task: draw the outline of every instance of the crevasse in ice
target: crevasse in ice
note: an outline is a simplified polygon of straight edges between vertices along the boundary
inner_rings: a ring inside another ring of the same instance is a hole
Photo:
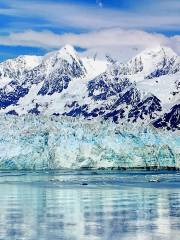
[[[104,122],[90,121],[79,119],[63,117],[42,117],[31,115],[24,116],[0,116],[0,169],[59,169],[70,168],[75,169],[86,168],[119,168],[158,167],[173,167],[180,168],[180,137],[177,132],[168,132],[160,131],[151,127],[144,128],[136,126],[132,127],[128,125],[122,126],[109,122]]]

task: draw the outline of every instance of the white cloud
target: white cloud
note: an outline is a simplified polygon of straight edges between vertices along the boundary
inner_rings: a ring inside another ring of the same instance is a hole
[[[106,54],[110,54],[112,57],[119,58],[125,60],[142,50],[149,47],[154,47],[158,45],[165,45],[173,48],[176,52],[180,54],[180,37],[179,35],[171,37],[168,37],[162,34],[148,33],[144,31],[136,30],[123,30],[119,28],[112,28],[103,30],[88,32],[89,33],[74,34],[72,33],[59,35],[49,31],[38,32],[31,30],[19,33],[12,33],[7,36],[0,36],[0,45],[19,46],[23,46],[40,47],[48,49],[59,48],[66,44],[70,44],[74,46],[87,49],[83,54],[93,54],[98,51],[99,56]]]
[[[158,0],[140,1],[141,3],[134,4],[133,7],[127,10],[115,8],[107,8],[102,0],[94,0],[94,5],[87,3],[85,0],[83,4],[70,4],[70,1],[51,1],[29,0],[28,4],[23,0],[0,0],[7,8],[0,8],[0,14],[17,17],[14,22],[9,22],[5,29],[10,34],[5,36],[3,26],[0,31],[0,45],[13,46],[22,46],[41,47],[50,50],[54,48],[59,48],[68,43],[74,46],[87,49],[83,54],[93,54],[98,51],[100,57],[106,53],[116,58],[126,59],[137,53],[143,49],[149,47],[153,47],[157,45],[164,45],[172,47],[176,52],[180,54],[180,35],[168,37],[162,34],[152,33],[146,32],[147,28],[157,32],[160,30],[168,31],[179,31],[180,17],[180,0]],[[71,33],[59,34],[43,29],[52,29],[54,28],[72,32],[76,30],[78,32],[87,31],[84,33]],[[39,29],[42,31],[29,30],[27,29]]]
[[[72,4],[63,2],[59,2],[55,3],[46,1],[32,1],[28,4],[21,0],[11,1],[13,0],[0,0],[7,4],[8,8],[0,9],[0,14],[15,16],[20,18],[24,18],[24,21],[27,21],[27,18],[38,18],[49,23],[53,26],[60,27],[68,27],[80,29],[93,30],[97,30],[103,28],[109,28],[116,27],[125,28],[148,29],[146,28],[179,30],[179,12],[176,10],[179,9],[179,1],[173,0],[173,4],[171,4],[171,1],[167,0],[152,1],[152,3],[144,8],[145,4],[138,4],[134,11],[130,10],[130,11],[119,9],[106,8],[105,6],[98,8],[97,5],[79,4]],[[102,1],[98,0],[98,4],[102,6]]]

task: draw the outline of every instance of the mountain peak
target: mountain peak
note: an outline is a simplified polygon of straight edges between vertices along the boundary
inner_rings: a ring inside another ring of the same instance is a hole
[[[9,83],[10,81],[15,80],[20,80],[24,73],[34,68],[40,64],[42,60],[42,57],[40,56],[26,55],[22,55],[15,58],[6,60],[6,61],[0,63],[0,87],[2,87]]]
[[[170,47],[164,46],[159,45],[159,46],[154,47],[152,48],[148,48],[146,49],[136,56],[137,58],[138,56],[145,57],[145,56],[148,57],[146,56],[153,57],[163,57],[165,56],[170,58],[171,57],[177,56],[177,55]]]
[[[66,52],[71,54],[72,52],[72,54],[76,53],[76,52],[73,46],[68,44],[64,45],[60,50],[61,51],[66,51]]]
[[[46,54],[43,59],[43,64],[50,66],[54,65],[59,62],[61,63],[62,60],[64,60],[70,64],[73,64],[73,62],[76,62],[80,64],[80,58],[74,48],[70,45],[66,45],[60,49],[56,51],[51,52]]]
[[[77,53],[73,46],[69,45],[66,45],[63,47],[57,52],[59,56],[65,60],[68,60],[66,61],[72,60],[72,58],[77,60],[79,58]]]
[[[154,74],[158,73],[156,77],[163,75],[170,73],[173,68],[173,65],[175,65],[177,60],[178,56],[171,48],[164,46],[156,46],[158,47],[150,48],[146,49],[137,55],[128,62],[128,67],[130,68],[130,72],[131,74],[135,74],[141,72],[144,74],[142,75],[148,76],[152,74],[153,73],[153,77],[155,77]]]
[[[29,70],[40,64],[41,60],[42,62],[42,58],[41,56],[29,55],[21,55],[17,57],[12,59],[9,59],[5,61],[0,63],[0,67],[7,66],[12,68],[16,68],[20,67],[18,68],[26,67],[26,70]]]

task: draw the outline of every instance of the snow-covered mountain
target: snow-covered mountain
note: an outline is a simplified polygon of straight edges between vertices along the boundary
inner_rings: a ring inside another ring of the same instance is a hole
[[[21,56],[15,59],[9,60],[0,64],[0,113],[20,115],[26,114],[61,115],[91,119],[110,119],[118,124],[151,124],[157,128],[173,129],[174,130],[179,129],[180,121],[179,117],[180,87],[180,58],[172,49],[165,47],[160,47],[145,50],[125,64],[118,63],[115,61],[101,61],[96,59],[86,58],[81,58],[72,46],[67,45],[58,51],[52,52],[42,57],[30,56]]]
[[[41,63],[42,59],[42,57],[34,56],[30,56],[26,55],[24,56],[20,56],[14,59],[11,59],[4,62],[0,63],[0,86],[1,88],[5,86],[9,83],[14,80],[20,80],[24,74],[37,66]]]
[[[171,48],[167,47],[158,47],[151,49],[147,49],[142,52],[130,60],[124,67],[124,74],[134,75],[135,74],[141,73],[145,79],[149,77],[149,79],[162,76],[162,75],[173,74],[179,71],[180,71],[180,58]]]

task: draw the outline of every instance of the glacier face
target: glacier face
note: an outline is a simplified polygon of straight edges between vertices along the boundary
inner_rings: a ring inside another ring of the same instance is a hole
[[[0,169],[60,169],[69,168],[73,169],[90,168],[135,168],[142,167],[146,168],[150,167],[163,168],[163,167],[180,168],[180,135],[176,132],[170,132],[160,131],[152,127],[135,127],[127,125],[121,126],[108,121],[104,122],[96,121],[89,121],[80,119],[64,117],[44,117],[30,114],[25,116],[0,116],[0,149],[1,153],[0,158]]]

